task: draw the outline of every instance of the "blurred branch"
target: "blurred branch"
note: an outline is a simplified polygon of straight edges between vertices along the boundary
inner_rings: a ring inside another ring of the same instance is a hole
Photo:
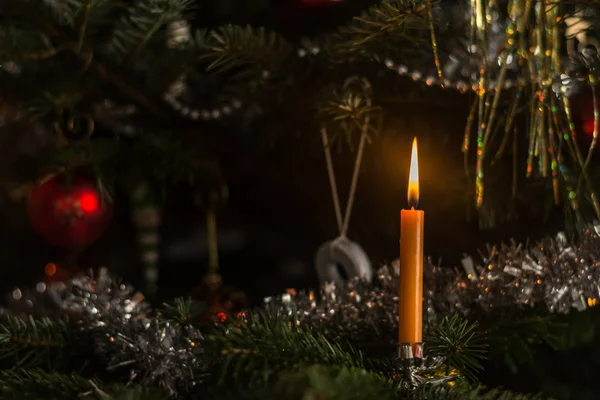
[[[0,360],[13,359],[13,368],[29,368],[42,365],[50,366],[57,362],[61,357],[62,348],[67,345],[67,330],[65,324],[61,321],[53,321],[47,318],[37,320],[32,317],[20,319],[22,318],[7,316],[0,325]]]

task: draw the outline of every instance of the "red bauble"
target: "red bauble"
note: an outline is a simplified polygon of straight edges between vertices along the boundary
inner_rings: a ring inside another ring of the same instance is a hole
[[[587,87],[584,87],[570,98],[571,107],[574,115],[574,121],[578,131],[585,133],[588,139],[592,137],[595,125],[594,116],[594,104],[591,89]],[[598,95],[600,88],[596,87],[595,90]]]
[[[53,245],[70,248],[79,248],[84,247],[94,242],[102,235],[109,225],[112,214],[112,203],[108,200],[108,196],[102,196],[94,180],[85,174],[77,173],[71,176],[57,174],[43,180],[31,189],[28,200],[28,213],[34,229]]]

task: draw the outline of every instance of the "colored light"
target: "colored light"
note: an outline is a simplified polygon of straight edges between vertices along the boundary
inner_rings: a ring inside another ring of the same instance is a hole
[[[45,274],[48,276],[52,276],[56,273],[57,269],[56,265],[53,263],[48,263],[45,267]]]
[[[584,130],[587,135],[593,135],[595,127],[595,122],[593,118],[590,118],[585,121],[585,123]]]
[[[81,209],[86,212],[92,212],[97,210],[99,205],[98,197],[93,193],[84,193],[81,197],[80,201],[81,203]]]

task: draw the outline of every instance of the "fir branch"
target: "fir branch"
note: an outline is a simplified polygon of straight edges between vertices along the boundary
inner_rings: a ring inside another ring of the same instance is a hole
[[[91,9],[92,5],[92,0],[86,0],[83,6],[83,15],[82,20],[79,26],[78,33],[78,52],[81,52],[83,46],[90,14]]]
[[[292,49],[291,45],[282,37],[276,33],[267,31],[263,28],[255,29],[249,26],[245,27],[231,25],[227,25],[211,31],[198,31],[195,36],[195,45],[205,52],[199,59],[211,61],[208,70],[217,73],[222,73],[240,67],[256,66],[260,68],[261,72],[265,71],[272,72],[278,69],[284,62]]]
[[[408,44],[415,41],[419,32],[427,29],[426,9],[423,2],[412,0],[386,0],[370,8],[360,16],[354,18],[351,24],[341,29],[333,46],[333,50],[347,57],[353,54],[360,55],[383,47],[384,51],[390,49],[397,51],[400,43]]]
[[[40,61],[48,59],[53,57],[65,51],[72,49],[73,45],[69,44],[65,44],[43,50],[35,51],[21,51],[9,53],[6,54],[5,58],[12,61]]]
[[[67,375],[56,372],[47,372],[37,369],[27,370],[10,371],[6,370],[0,371],[0,398],[7,400],[46,399],[79,399],[82,395],[92,392],[93,388],[88,380],[78,375],[72,374]]]
[[[381,122],[381,111],[380,107],[372,105],[373,99],[373,95],[369,85],[346,84],[340,89],[334,90],[329,100],[321,103],[318,110],[324,125],[328,128],[330,136],[330,144],[335,143],[340,136],[344,138],[349,147],[353,149],[353,136],[360,135],[364,132],[369,140],[370,136],[378,132],[378,126]],[[364,124],[368,124],[365,131]]]
[[[449,317],[447,316],[442,317],[435,321],[431,322],[427,331],[427,336],[425,340],[428,353],[444,357],[448,375],[451,366],[457,368],[463,375],[472,380],[476,380],[476,373],[483,369],[480,360],[485,358],[487,351],[487,345],[485,336],[478,328],[478,322],[471,323],[457,315]]]
[[[74,41],[77,42],[77,52],[80,53],[84,50],[84,46],[87,38],[113,25],[115,16],[121,11],[125,9],[126,3],[112,0],[63,0],[62,5],[64,17],[64,24],[68,26],[70,31],[71,36],[75,36]],[[93,40],[98,41],[96,36],[88,43],[88,47],[94,47]]]
[[[51,367],[58,362],[64,348],[68,342],[68,331],[66,326],[61,320],[53,321],[47,318],[37,320],[32,317],[22,318],[7,316],[0,325],[0,360],[12,359],[14,368],[29,368],[42,365]]]
[[[28,370],[10,371],[6,370],[0,371],[0,398],[7,400],[129,400],[167,400],[170,396],[164,390],[157,388],[151,388],[134,385],[127,386],[121,385],[113,385],[106,387],[99,382],[87,379],[77,374],[63,374],[56,372],[48,372],[38,369]]]
[[[436,386],[425,385],[414,394],[413,399],[416,400],[541,400],[548,399],[540,394],[524,394],[498,389],[488,389],[482,386],[477,387],[472,389],[461,385],[455,386],[444,385]]]
[[[124,3],[112,0],[64,0],[63,5],[66,24],[77,32],[79,43],[82,44],[84,38],[95,32],[106,23],[111,23],[110,18],[114,12],[124,8]]]
[[[0,60],[9,61],[27,60],[28,59],[37,60],[49,58],[68,48],[67,46],[54,47],[51,42],[48,36],[33,27],[26,24],[19,24],[20,26],[10,22],[5,24],[0,19]]]
[[[183,19],[185,13],[189,12],[195,2],[191,0],[148,0],[142,1],[138,0],[128,7],[126,12],[121,17],[116,24],[108,45],[108,49],[109,53],[114,55],[118,60],[122,61],[126,58],[130,60],[138,56],[144,48],[148,46],[159,30],[172,22]]]
[[[83,400],[164,400],[173,399],[173,396],[164,390],[160,388],[137,385],[113,385],[107,388],[94,387],[94,392],[84,397]]]
[[[298,372],[282,373],[274,387],[275,396],[272,398],[334,400],[341,399],[351,400],[368,399],[389,399],[394,397],[396,390],[392,381],[384,378],[378,374],[359,368],[333,367],[321,365],[313,365]]]
[[[20,23],[27,22],[32,22],[31,30],[36,27],[38,31],[42,32],[50,37],[54,37],[59,36],[59,26],[63,18],[62,2],[43,0],[32,0],[28,1],[10,0],[0,0],[0,10],[2,10],[1,16],[6,20]]]
[[[170,320],[174,320],[181,323],[189,323],[198,320],[198,318],[204,315],[208,310],[206,305],[193,300],[190,298],[185,299],[183,298],[177,298],[170,303],[163,303],[163,308],[161,311],[165,318]]]
[[[496,314],[496,320],[489,323],[488,336],[488,341],[490,345],[490,359],[505,362],[515,374],[519,364],[526,364],[534,360],[534,345],[545,344],[554,349],[559,349],[568,345],[563,342],[568,325],[555,315],[550,315],[538,309],[531,310],[505,310],[500,314]]]
[[[0,49],[8,48],[10,53],[34,60],[45,59],[65,50],[71,50],[81,61],[83,70],[89,68],[97,73],[100,79],[110,84],[134,103],[154,116],[164,120],[168,120],[168,113],[144,93],[132,85],[114,69],[109,69],[104,62],[95,57],[93,49],[80,50],[78,44],[81,40],[81,23],[77,26],[79,12],[85,8],[86,0],[70,0],[61,10],[53,12],[68,17],[66,22],[59,18],[50,18],[44,13],[39,13],[34,6],[13,0],[0,0],[0,8],[5,7],[8,17],[26,28],[13,33],[14,48],[2,46],[2,36],[0,33]],[[170,18],[182,18],[180,14],[188,8],[192,0],[156,0],[138,1],[128,9],[130,13],[118,22],[110,44],[120,43],[125,54],[132,55],[134,51],[142,49],[150,38],[144,28],[150,23],[143,13],[146,11],[156,18],[165,18],[162,24],[170,22]],[[110,14],[120,3],[109,0],[95,0],[90,3],[86,34],[90,34],[90,27],[93,22],[95,27],[102,25]],[[30,47],[23,48],[20,36],[31,38],[43,38],[41,42],[32,42]],[[162,16],[164,4],[168,6],[165,12],[166,16]],[[127,25],[128,18],[133,18],[131,24]],[[124,54],[120,53],[116,55],[119,60]]]
[[[70,169],[83,166],[90,167],[94,170],[99,171],[105,170],[105,167],[114,166],[116,160],[118,155],[119,146],[119,142],[113,139],[88,139],[80,138],[80,139],[61,149],[54,153],[50,160],[51,165],[47,166],[51,169],[58,170],[65,168]]]
[[[208,335],[206,346],[212,348],[213,356],[212,365],[219,378],[219,383],[224,384],[228,377],[239,382],[267,382],[278,371],[297,369],[312,364],[325,364],[333,366],[358,367],[363,367],[362,355],[351,350],[347,352],[342,350],[340,346],[330,342],[321,335],[314,332],[309,327],[301,327],[279,317],[271,317],[261,314],[248,314],[247,321],[241,320],[230,320],[222,325],[218,325],[215,333]]]
[[[87,55],[82,54],[82,62],[87,63],[89,62],[89,66],[105,81],[109,83],[139,106],[154,116],[162,120],[168,120],[168,115],[164,109],[156,104],[142,92],[130,84],[123,78],[119,75],[108,69],[102,64],[94,60],[90,61],[87,59]]]
[[[147,178],[149,170],[157,180],[163,182],[167,181],[171,183],[187,182],[193,184],[199,181],[199,177],[210,179],[218,175],[219,171],[218,165],[206,150],[197,146],[186,146],[185,142],[166,135],[161,136],[148,134],[136,142],[128,160],[126,166],[129,173],[137,176],[131,176],[132,179]]]

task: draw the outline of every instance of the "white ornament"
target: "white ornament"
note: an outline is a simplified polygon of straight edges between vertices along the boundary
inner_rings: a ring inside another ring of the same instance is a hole
[[[362,248],[356,243],[346,238],[339,238],[334,240],[326,242],[318,249],[315,260],[316,267],[319,279],[321,283],[331,282],[340,283],[344,283],[344,278],[338,268],[342,268],[347,278],[360,277],[364,278],[370,282],[373,274],[370,261]]]

